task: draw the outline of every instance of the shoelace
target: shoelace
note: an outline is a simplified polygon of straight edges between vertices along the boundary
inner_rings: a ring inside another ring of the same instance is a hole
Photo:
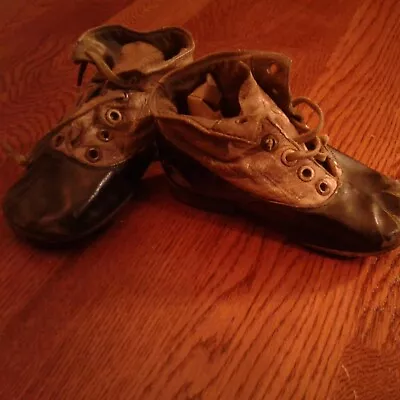
[[[319,120],[317,126],[314,128],[310,128],[306,123],[305,125],[303,116],[297,112],[293,112],[294,117],[290,118],[291,122],[299,132],[301,134],[294,139],[297,143],[308,145],[313,148],[309,150],[299,150],[288,153],[286,157],[288,161],[295,161],[310,158],[314,158],[320,162],[327,162],[333,175],[337,175],[337,166],[331,159],[328,151],[325,146],[327,145],[329,138],[327,135],[320,135],[321,130],[323,129],[324,121],[324,116],[320,107],[310,99],[306,97],[299,97],[291,101],[292,110],[294,111],[297,106],[301,104],[307,104],[317,115]]]
[[[78,93],[77,95],[78,99],[76,103],[77,110],[67,114],[54,128],[49,131],[49,134],[53,134],[87,113],[99,105],[110,101],[126,97],[121,93],[111,92],[99,97],[95,97],[85,103],[85,98],[90,90],[92,92],[104,88],[106,84],[111,83],[120,89],[134,89],[141,90],[137,85],[137,79],[128,82],[124,80],[112,71],[110,67],[106,63],[103,58],[90,52],[85,52],[86,56],[91,60],[98,70],[100,77],[95,83],[89,83],[86,88],[82,88],[82,84],[87,67],[88,62],[81,62],[80,65],[77,80]],[[6,153],[18,164],[22,166],[28,166],[30,163],[30,156],[24,155],[15,150],[10,144],[5,141],[0,144]]]

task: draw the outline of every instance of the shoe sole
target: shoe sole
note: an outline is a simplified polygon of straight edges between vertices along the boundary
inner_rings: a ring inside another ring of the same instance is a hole
[[[240,205],[225,201],[222,199],[215,199],[202,195],[196,194],[169,181],[169,184],[172,195],[178,200],[183,203],[193,207],[199,209],[209,212],[231,215],[238,214],[245,214],[250,212],[243,209]],[[313,250],[314,251],[332,256],[347,258],[355,258],[373,256],[377,256],[395,249],[397,246],[395,245],[376,252],[357,252],[337,250],[323,247],[308,243],[299,241],[295,241],[302,246]]]

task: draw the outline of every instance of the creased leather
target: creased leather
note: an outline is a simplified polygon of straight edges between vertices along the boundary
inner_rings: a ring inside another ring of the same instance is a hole
[[[91,62],[87,55],[87,49],[105,58],[106,62],[119,73],[141,78],[130,90],[124,90],[102,81],[95,75],[85,95],[86,99],[73,114],[63,120],[58,127],[47,134],[36,145],[30,157],[30,163],[23,177],[9,189],[3,201],[4,214],[10,226],[18,233],[36,242],[54,245],[78,240],[97,230],[109,221],[121,206],[131,197],[138,182],[155,156],[154,138],[156,127],[149,112],[148,101],[149,94],[161,75],[178,65],[184,65],[192,60],[194,44],[190,34],[180,28],[167,28],[153,32],[139,33],[120,26],[103,26],[84,33],[78,41],[73,53],[73,61],[78,62]],[[96,149],[101,156],[97,161],[90,161],[86,156],[91,147]],[[116,111],[123,117],[115,122],[109,118],[110,109]],[[99,134],[106,130],[108,141],[101,140]],[[135,53],[138,58],[131,60]],[[135,73],[140,69],[140,74]]]
[[[274,104],[260,98],[258,89],[251,85],[244,87],[241,95],[237,77],[241,68],[237,62],[243,62],[252,67],[252,74],[258,85],[287,116],[293,115],[287,83],[289,61],[283,56],[278,57],[273,53],[251,52],[214,54],[164,77],[149,103],[160,128],[157,138],[160,158],[172,186],[179,189],[182,200],[209,208],[223,210],[242,210],[262,219],[274,227],[304,244],[335,254],[346,255],[368,255],[390,250],[400,245],[400,183],[371,169],[330,146],[326,147],[341,172],[334,178],[338,186],[326,200],[314,203],[315,187],[308,182],[294,183],[296,169],[278,164],[277,153],[263,151],[258,142],[264,132],[276,135],[280,141],[295,146],[291,141],[292,134],[286,125],[287,120],[278,113],[280,120],[273,120],[264,114],[266,108],[274,109]],[[184,104],[181,100],[203,82],[205,73],[211,73],[222,91],[226,88],[236,95],[237,103],[232,100],[234,113],[239,115],[241,107],[247,114],[244,123],[235,124],[236,116],[216,121],[209,118],[195,117],[186,114]],[[283,67],[277,70],[284,75],[277,85],[263,68],[272,62],[279,65],[279,60],[284,60]],[[317,173],[330,174],[324,171],[324,165],[307,160]],[[242,99],[257,97],[246,105]],[[282,91],[276,93],[270,91],[280,86]],[[221,65],[224,74],[215,73]],[[229,65],[232,65],[232,75],[229,75]]]
[[[267,201],[272,201],[296,207],[313,207],[320,206],[329,200],[340,183],[339,178],[331,175],[314,159],[301,160],[293,165],[283,165],[282,156],[286,151],[304,148],[293,140],[299,134],[287,117],[277,106],[271,98],[257,83],[250,69],[251,65],[257,64],[253,59],[246,57],[247,64],[240,59],[228,62],[222,60],[222,66],[211,64],[210,68],[204,68],[199,72],[196,64],[192,69],[193,80],[197,80],[197,75],[211,73],[217,83],[227,79],[229,75],[228,65],[232,65],[233,73],[232,86],[227,82],[219,83],[221,91],[227,97],[226,103],[236,109],[236,116],[229,118],[204,118],[176,112],[176,108],[172,101],[167,105],[168,88],[172,88],[173,82],[177,84],[177,92],[182,84],[181,70],[165,79],[154,98],[152,109],[165,138],[215,173],[242,189],[256,194]],[[278,149],[269,153],[262,150],[261,142],[266,135],[273,135],[279,143]],[[299,167],[310,167],[314,172],[314,178],[308,182],[301,181],[298,174]],[[328,195],[321,195],[316,189],[316,184],[321,181],[327,182],[331,190]],[[179,97],[172,89],[170,99]],[[269,63],[273,62],[271,57],[266,57]]]
[[[147,103],[148,99],[148,93],[131,91],[128,98],[123,97],[100,105],[96,107],[64,128],[57,134],[65,139],[57,150],[85,164],[97,166],[112,166],[125,161],[150,145],[154,142],[154,126]],[[121,122],[112,123],[106,119],[106,115],[111,110],[118,110],[122,116]],[[98,161],[92,162],[85,156],[90,148],[97,148],[101,157]],[[106,130],[111,138],[107,143],[98,138],[102,130]]]
[[[126,90],[117,89],[106,85],[101,94],[96,97],[101,98],[114,93],[120,93],[122,100],[116,100],[104,103],[77,119],[58,133],[62,138],[62,145],[53,146],[55,150],[60,151],[84,164],[99,166],[112,166],[124,162],[130,157],[144,148],[154,142],[154,128],[152,124],[148,102],[149,95],[161,75],[172,68],[191,61],[194,47],[193,40],[186,31],[176,28],[167,28],[156,31],[144,33],[133,31],[121,26],[102,26],[85,32],[78,40],[73,53],[74,62],[91,62],[87,55],[88,51],[94,52],[105,59],[114,72],[121,74],[129,78],[130,74],[136,75],[140,71],[140,80],[137,84],[138,89]],[[105,116],[109,110],[118,110],[122,116],[122,120],[115,123],[110,123]],[[87,157],[87,151],[94,147],[99,154],[99,159],[93,160]],[[105,141],[98,137],[102,130],[107,130],[112,140]],[[94,82],[99,78],[95,75]]]
[[[192,59],[194,48],[194,42],[190,33],[181,28],[168,27],[153,31],[147,32],[138,32],[119,25],[106,25],[87,30],[76,42],[72,57],[75,62],[92,62],[87,56],[87,51],[93,51],[106,60],[111,68],[118,64],[121,54],[124,45],[138,41],[147,43],[156,48],[164,54],[164,62],[156,64],[150,68],[143,70],[146,75],[157,74],[164,74],[168,71],[180,66],[187,64],[188,59]]]
[[[51,147],[45,146],[20,181],[7,192],[3,205],[4,214],[13,228],[35,240],[49,243],[66,242],[78,239],[93,231],[106,221],[110,219],[120,206],[126,202],[132,195],[132,186],[142,175],[152,158],[152,150],[148,149],[123,164],[113,168],[95,168],[81,164],[59,152],[54,151]]]

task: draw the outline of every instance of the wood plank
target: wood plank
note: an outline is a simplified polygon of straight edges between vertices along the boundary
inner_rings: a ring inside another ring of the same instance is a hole
[[[322,256],[288,243],[265,226],[241,217],[210,214],[181,204],[171,198],[159,164],[151,166],[139,197],[126,206],[108,230],[80,248],[60,251],[43,251],[17,239],[0,216],[0,400],[37,399],[167,399],[389,399],[400,399],[399,301],[400,251],[366,259],[342,260]],[[0,114],[2,137],[24,153],[58,120],[74,101],[75,68],[69,61],[71,45],[83,30],[101,23],[120,23],[143,31],[167,25],[181,25],[192,31],[197,43],[196,55],[236,48],[257,48],[283,52],[293,58],[292,85],[295,95],[306,95],[319,102],[326,114],[326,132],[335,146],[386,174],[399,178],[400,76],[400,3],[396,0],[347,0],[255,1],[235,0],[134,0],[76,0],[68,2],[57,0],[4,0],[0,6]],[[22,171],[0,153],[0,198]]]

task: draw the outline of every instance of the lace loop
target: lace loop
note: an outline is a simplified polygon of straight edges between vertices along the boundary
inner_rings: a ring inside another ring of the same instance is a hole
[[[300,133],[300,134],[295,140],[297,143],[307,145],[312,145],[312,149],[294,151],[287,155],[288,162],[289,161],[301,160],[309,158],[315,158],[317,161],[324,162],[328,159],[329,153],[326,148],[329,138],[325,135],[318,135],[323,128],[324,122],[324,116],[320,107],[307,97],[298,97],[292,101],[291,105],[292,107],[292,115],[291,122]],[[301,114],[295,112],[295,108],[301,104],[306,104],[316,113],[319,119],[317,126],[315,128],[311,128],[306,124],[304,123],[304,119]]]
[[[309,106],[317,115],[319,117],[319,121],[317,125],[314,129],[310,129],[304,122],[300,122],[293,118],[292,122],[295,126],[298,129],[306,131],[315,133],[316,135],[323,129],[324,123],[324,116],[322,111],[320,107],[310,99],[306,97],[297,97],[296,99],[292,100],[291,104],[293,109],[297,107],[297,106],[301,104],[305,104]],[[303,121],[301,114],[296,115],[299,115]]]
[[[86,52],[85,53],[87,56],[93,63],[96,67],[102,76],[108,81],[114,84],[120,88],[131,89],[136,88],[134,89],[139,89],[137,86],[137,79],[134,80],[134,82],[127,81],[123,79],[114,72],[104,60],[102,57],[94,53]],[[141,75],[140,71],[131,71],[131,76],[134,72]],[[133,75],[136,77],[138,75]]]

